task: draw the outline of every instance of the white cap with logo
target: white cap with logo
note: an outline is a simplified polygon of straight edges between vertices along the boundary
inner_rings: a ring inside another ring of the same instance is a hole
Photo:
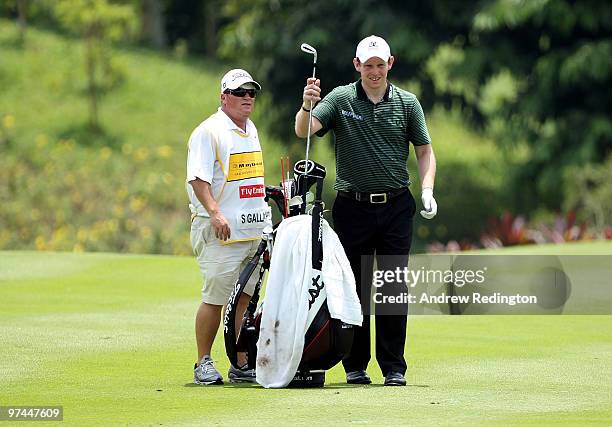
[[[356,56],[362,64],[364,63],[373,57],[377,57],[387,62],[391,54],[389,45],[383,38],[373,35],[365,38],[358,44],[356,51]]]
[[[250,83],[254,86],[254,89],[261,90],[260,84],[254,80],[248,72],[242,69],[232,69],[225,74],[222,79],[221,84],[221,93],[228,89],[236,89],[245,84]]]

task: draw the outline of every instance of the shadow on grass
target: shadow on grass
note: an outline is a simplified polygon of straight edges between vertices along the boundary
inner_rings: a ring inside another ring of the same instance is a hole
[[[342,382],[338,383],[334,383],[326,384],[325,387],[327,389],[340,389],[359,388],[359,387],[363,388],[367,388],[371,387],[376,388],[385,387],[384,384],[366,384],[362,385],[354,384],[348,384]],[[429,388],[429,385],[417,384],[407,384],[406,387]]]
[[[102,126],[98,128],[93,128],[86,123],[76,125],[72,125],[59,131],[57,135],[59,139],[73,139],[78,146],[91,147],[99,147],[120,148],[122,143],[121,139],[118,136],[114,135]]]
[[[192,388],[248,388],[264,388],[260,385],[255,383],[228,383],[208,385],[200,385],[192,383],[186,383],[183,387]]]
[[[345,389],[368,388],[377,388],[386,387],[382,384],[371,384],[363,385],[341,383],[331,383],[327,384],[323,387],[314,387],[310,388],[306,387],[302,388],[292,387],[287,389],[300,389],[304,390],[325,389]],[[194,388],[253,388],[264,389],[261,385],[254,383],[226,383],[219,385],[212,385],[208,386],[204,385],[199,385],[192,383],[186,383],[183,387]],[[407,384],[406,387],[429,388],[429,385],[417,384]]]

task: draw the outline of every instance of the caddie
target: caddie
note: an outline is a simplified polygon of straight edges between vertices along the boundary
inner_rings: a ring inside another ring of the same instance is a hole
[[[220,323],[222,307],[226,304],[239,274],[256,251],[264,227],[271,225],[271,211],[265,200],[264,167],[261,147],[256,127],[249,118],[253,111],[257,95],[261,87],[246,70],[232,69],[224,75],[221,82],[220,108],[196,128],[190,136],[188,147],[186,188],[189,198],[192,217],[190,240],[203,277],[202,300],[196,315],[195,328],[198,356],[194,369],[194,383],[203,385],[222,384],[223,378],[214,365],[211,355],[212,346]],[[237,305],[237,322],[238,328],[253,291],[257,278],[253,275]],[[231,366],[228,374],[230,381],[255,381],[255,371]]]

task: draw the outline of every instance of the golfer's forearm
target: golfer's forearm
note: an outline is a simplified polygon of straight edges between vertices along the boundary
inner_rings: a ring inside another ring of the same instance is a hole
[[[420,148],[415,149],[417,156],[419,171],[421,182],[421,188],[434,188],[435,177],[436,171],[436,161],[434,153],[430,146],[427,148]]]
[[[317,117],[311,116],[308,110],[311,108],[307,108],[303,105],[300,109],[296,114],[295,121],[295,130],[297,137],[304,138],[308,136],[308,127],[309,117],[312,117],[312,120],[310,128],[310,136],[316,133],[324,127]],[[304,100],[304,104],[308,103]]]
[[[308,129],[308,125],[309,113],[307,112],[301,107],[296,114],[295,119],[295,132],[298,137],[303,138],[307,137]]]
[[[219,206],[213,196],[210,183],[199,179],[190,182],[194,190],[194,193],[199,201],[200,201],[210,216],[213,216],[220,212]]]

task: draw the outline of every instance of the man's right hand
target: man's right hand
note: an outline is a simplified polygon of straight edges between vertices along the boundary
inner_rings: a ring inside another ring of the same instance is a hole
[[[308,78],[306,84],[304,88],[303,97],[303,108],[309,110],[317,104],[321,99],[320,79]]]
[[[306,138],[308,135],[308,129],[310,129],[310,135],[314,134],[322,128],[322,124],[316,117],[311,115],[308,111],[312,109],[321,99],[320,79],[308,78],[303,93],[303,103],[302,105],[296,114],[295,129],[296,135],[301,138]],[[309,128],[309,117],[313,117]]]
[[[215,233],[215,236],[219,239],[225,241],[229,239],[231,234],[229,223],[222,213],[219,212],[214,214],[210,218],[212,227]]]

